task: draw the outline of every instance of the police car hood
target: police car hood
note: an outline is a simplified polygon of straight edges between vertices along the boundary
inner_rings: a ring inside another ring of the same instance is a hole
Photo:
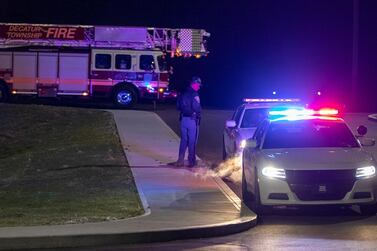
[[[244,139],[248,139],[253,137],[255,130],[256,132],[256,127],[251,127],[253,128],[240,128],[239,131],[239,136],[241,140]]]
[[[281,149],[261,150],[261,156],[262,166],[272,166],[277,168],[281,168],[289,170],[315,170],[332,169],[336,170],[343,169],[354,169],[360,167],[371,165],[375,165],[373,157],[361,148],[299,148],[301,149],[293,148],[291,149]]]

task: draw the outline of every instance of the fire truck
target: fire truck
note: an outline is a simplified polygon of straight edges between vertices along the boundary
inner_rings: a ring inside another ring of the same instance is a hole
[[[52,97],[75,96],[111,98],[117,106],[127,108],[135,104],[138,100],[146,98],[153,99],[164,99],[177,95],[169,90],[169,71],[166,61],[167,57],[175,57],[179,56],[199,58],[208,54],[206,43],[210,34],[203,29],[182,29],[112,26],[66,25],[38,24],[0,23],[0,102],[5,102],[9,97],[20,95],[29,95],[39,97]]]

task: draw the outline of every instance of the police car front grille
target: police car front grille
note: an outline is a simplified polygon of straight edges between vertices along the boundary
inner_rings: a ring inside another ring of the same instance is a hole
[[[287,181],[291,189],[297,196],[300,200],[305,201],[330,200],[340,200],[344,198],[347,192],[351,191],[352,188],[356,179],[355,176],[355,170],[286,170]]]

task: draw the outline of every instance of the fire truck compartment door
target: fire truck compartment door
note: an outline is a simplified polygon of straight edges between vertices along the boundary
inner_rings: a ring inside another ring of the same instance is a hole
[[[38,76],[39,80],[38,82],[42,84],[55,84],[57,83],[58,73],[58,53],[39,53],[38,58],[39,58],[38,65]]]
[[[10,52],[0,52],[0,69],[3,70],[11,70],[12,68],[12,53]]]
[[[14,52],[13,72],[14,76],[13,88],[17,90],[31,91],[35,91],[36,89],[37,66],[37,52]]]
[[[83,92],[88,90],[88,74],[89,68],[88,70],[89,60],[89,54],[85,54],[81,53],[80,54],[74,53],[61,53],[59,59],[59,67],[60,81],[59,90],[67,93],[71,92],[76,93]]]

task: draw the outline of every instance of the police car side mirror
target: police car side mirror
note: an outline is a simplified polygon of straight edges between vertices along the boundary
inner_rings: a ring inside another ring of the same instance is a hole
[[[375,144],[375,139],[371,138],[359,138],[359,141],[362,146],[374,146]]]
[[[228,128],[232,128],[236,127],[236,122],[233,120],[227,120],[226,123],[226,127]]]
[[[368,130],[367,127],[363,126],[365,125],[360,125],[357,129],[357,133],[361,136],[362,136],[366,135]]]

